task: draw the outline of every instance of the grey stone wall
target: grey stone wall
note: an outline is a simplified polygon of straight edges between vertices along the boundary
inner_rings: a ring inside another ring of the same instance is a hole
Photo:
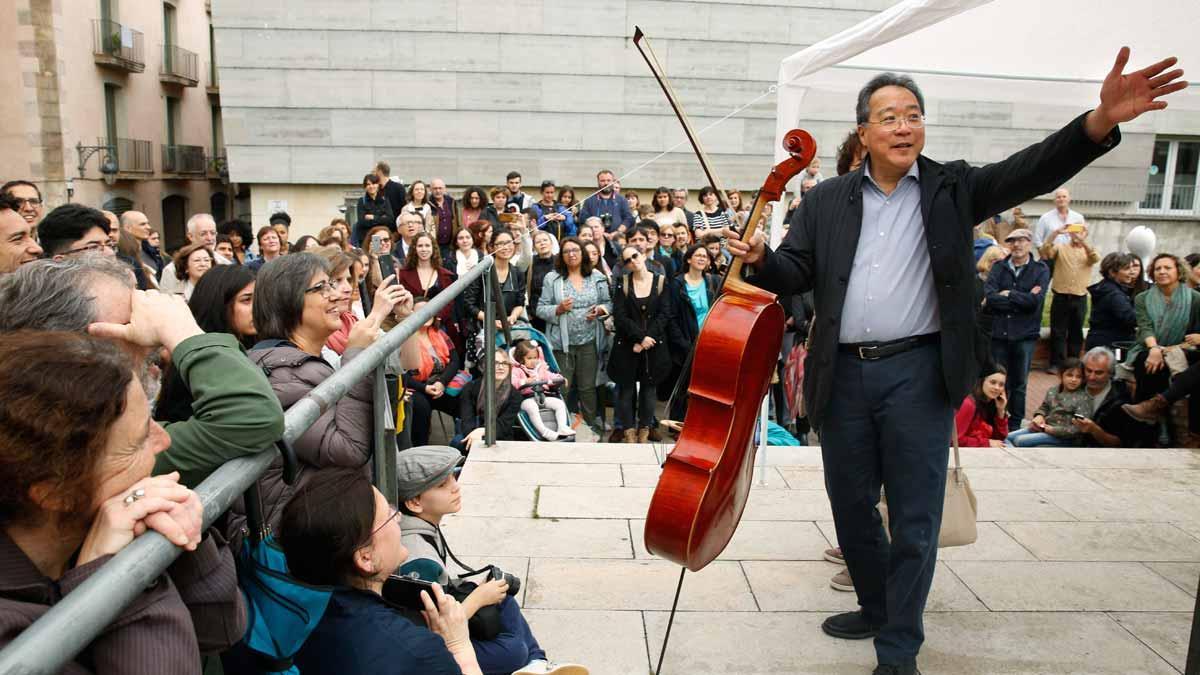
[[[623,0],[601,3],[572,0],[450,0],[439,4],[409,0],[262,0],[213,0],[226,143],[232,180],[243,183],[342,184],[355,182],[377,159],[387,159],[404,178],[442,176],[451,185],[498,184],[509,169],[521,170],[529,184],[547,177],[578,186],[593,185],[596,169],[607,166],[621,175],[683,140],[678,124],[630,39],[635,23],[648,34],[696,128],[704,127],[769,90],[782,58],[890,6],[892,0],[757,0],[750,2]],[[937,158],[993,162],[1060,127],[1085,108],[1044,107],[1029,99],[991,103],[955,99],[952,89],[926,90],[930,118],[927,154]],[[760,184],[773,156],[776,100],[771,94],[703,135],[703,142],[726,186],[752,189]],[[1133,200],[1144,184],[1154,128],[1129,129],[1122,145],[1080,176],[1076,190],[1123,190],[1121,199]],[[817,137],[821,157],[831,165],[837,143],[853,123],[853,91],[809,96],[801,124]],[[623,181],[626,186],[701,185],[704,179],[686,144]]]

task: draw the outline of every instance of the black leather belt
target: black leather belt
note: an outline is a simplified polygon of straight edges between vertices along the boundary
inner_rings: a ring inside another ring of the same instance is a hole
[[[868,361],[878,360],[899,354],[921,346],[940,343],[940,333],[926,334],[882,342],[846,343],[839,343],[838,348],[840,352]]]

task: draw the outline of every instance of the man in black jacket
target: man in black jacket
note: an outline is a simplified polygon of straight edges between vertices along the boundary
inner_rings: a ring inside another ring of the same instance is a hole
[[[384,161],[379,161],[376,165],[374,172],[379,180],[385,198],[393,214],[398,217],[407,201],[407,188],[399,178],[392,179],[390,173],[390,165]]]
[[[1118,124],[1167,105],[1157,98],[1186,87],[1170,59],[1128,75],[1121,73],[1130,54],[1123,48],[1102,86],[1099,105],[1044,140],[1000,162],[975,169],[962,160],[941,165],[921,155],[924,140],[924,98],[911,78],[888,73],[875,77],[860,91],[856,111],[858,134],[869,155],[859,170],[821,182],[808,193],[793,217],[786,240],[776,253],[765,248],[761,234],[746,244],[727,231],[730,251],[758,269],[751,282],[783,296],[814,289],[816,321],[806,364],[805,397],[811,423],[821,431],[823,460],[836,530],[862,609],[828,618],[822,629],[838,638],[875,638],[879,675],[917,674],[916,657],[924,638],[923,609],[932,582],[942,511],[953,411],[977,380],[972,227],[986,218],[1056,188],[1119,142]],[[886,539],[875,507],[882,487],[887,491],[892,541]]]

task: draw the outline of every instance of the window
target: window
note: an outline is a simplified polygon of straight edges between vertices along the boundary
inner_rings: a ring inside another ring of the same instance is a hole
[[[176,135],[179,128],[180,102],[178,98],[172,97],[166,97],[166,138],[165,145],[174,147],[177,143]]]
[[[1192,214],[1200,211],[1197,195],[1200,190],[1198,183],[1198,165],[1200,161],[1200,140],[1180,139],[1157,139],[1154,145],[1147,184],[1146,194],[1138,207],[1143,210],[1170,213]]]
[[[119,86],[105,83],[104,88],[105,120],[105,127],[107,144],[111,145],[115,144],[119,135],[118,130],[118,98]]]

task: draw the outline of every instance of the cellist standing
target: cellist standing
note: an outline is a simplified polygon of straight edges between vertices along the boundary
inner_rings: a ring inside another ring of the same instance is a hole
[[[856,109],[858,134],[869,155],[859,170],[822,182],[808,193],[793,216],[787,237],[778,251],[767,250],[759,234],[747,245],[728,232],[730,251],[758,269],[749,281],[782,297],[814,289],[816,323],[806,366],[805,396],[811,422],[821,433],[823,461],[836,529],[861,610],[829,617],[822,625],[827,634],[852,640],[874,637],[878,663],[875,675],[917,674],[916,658],[924,639],[923,612],[934,575],[954,405],[963,398],[976,378],[971,228],[976,223],[1059,186],[1121,141],[1117,125],[1167,105],[1158,98],[1187,87],[1172,57],[1135,73],[1123,74],[1130,52],[1123,47],[1102,85],[1099,105],[1052,135],[998,163],[974,169],[963,161],[940,164],[921,155],[925,139],[924,98],[912,78],[886,73],[874,77],[859,93]],[[891,526],[890,545],[876,510],[881,484],[887,495]]]

